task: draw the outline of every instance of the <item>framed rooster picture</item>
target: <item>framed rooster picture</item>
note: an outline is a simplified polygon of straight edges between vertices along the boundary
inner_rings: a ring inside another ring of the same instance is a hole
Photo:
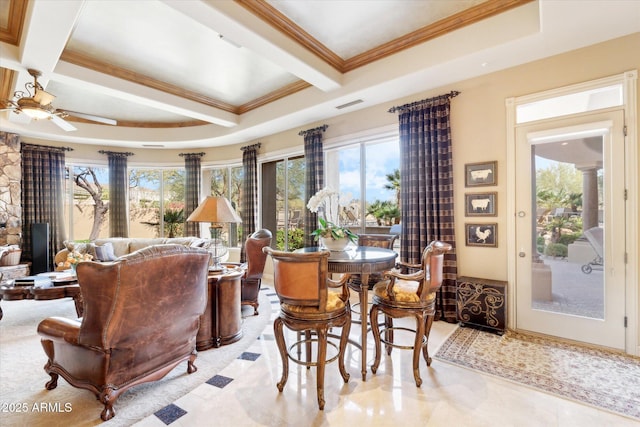
[[[472,223],[465,223],[466,234],[465,232],[466,237],[465,241],[467,246],[492,247],[497,247],[497,223],[486,223],[482,224]]]

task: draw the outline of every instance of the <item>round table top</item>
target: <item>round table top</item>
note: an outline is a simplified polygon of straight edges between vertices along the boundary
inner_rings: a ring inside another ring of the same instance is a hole
[[[345,263],[349,264],[358,263],[373,263],[383,261],[394,261],[398,254],[394,250],[384,248],[361,246],[350,246],[346,251],[330,251],[329,263]],[[309,253],[321,251],[322,249],[318,247],[306,247],[295,250],[295,252]]]

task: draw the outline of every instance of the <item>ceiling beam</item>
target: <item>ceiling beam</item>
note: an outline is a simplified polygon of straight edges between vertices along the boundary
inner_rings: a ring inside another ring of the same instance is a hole
[[[342,74],[320,58],[246,9],[236,2],[202,0],[194,1],[172,0],[163,0],[167,5],[211,29],[225,38],[280,66],[290,73],[307,82],[322,91],[331,91],[342,86]]]

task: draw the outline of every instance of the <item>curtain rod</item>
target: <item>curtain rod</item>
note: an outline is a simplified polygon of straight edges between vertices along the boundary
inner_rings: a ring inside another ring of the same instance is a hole
[[[30,147],[34,149],[38,149],[45,150],[43,149],[55,151],[59,150],[64,151],[72,151],[75,149],[68,147],[56,147],[48,146],[33,144],[25,143],[21,143],[22,148],[26,147]]]
[[[201,157],[205,156],[206,153],[204,152],[201,152],[197,153],[179,153],[179,156],[182,157]]]
[[[259,141],[258,143],[251,145],[241,147],[241,150],[244,151],[255,149],[256,150],[260,148],[261,147],[261,143]]]
[[[306,130],[300,131],[298,135],[301,136],[303,136],[309,133],[321,131],[324,132],[328,127],[328,125],[324,124],[324,125],[314,128]]]
[[[101,154],[105,154],[111,156],[122,157],[126,157],[134,155],[134,153],[130,152],[118,152],[102,150],[97,151]]]
[[[411,103],[405,104],[401,106],[395,106],[389,109],[387,112],[392,113],[409,108],[420,105],[424,103],[430,102],[444,98],[452,98],[458,96],[461,92],[453,90],[449,93],[430,98],[429,98]]]

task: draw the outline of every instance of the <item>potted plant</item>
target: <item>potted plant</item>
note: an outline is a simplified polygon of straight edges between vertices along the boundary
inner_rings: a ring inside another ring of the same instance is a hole
[[[350,242],[356,242],[358,236],[346,228],[339,225],[339,192],[329,187],[325,187],[310,198],[307,207],[311,212],[318,213],[318,219],[319,227],[311,233],[316,241],[320,241],[323,246],[335,251],[344,250]]]

